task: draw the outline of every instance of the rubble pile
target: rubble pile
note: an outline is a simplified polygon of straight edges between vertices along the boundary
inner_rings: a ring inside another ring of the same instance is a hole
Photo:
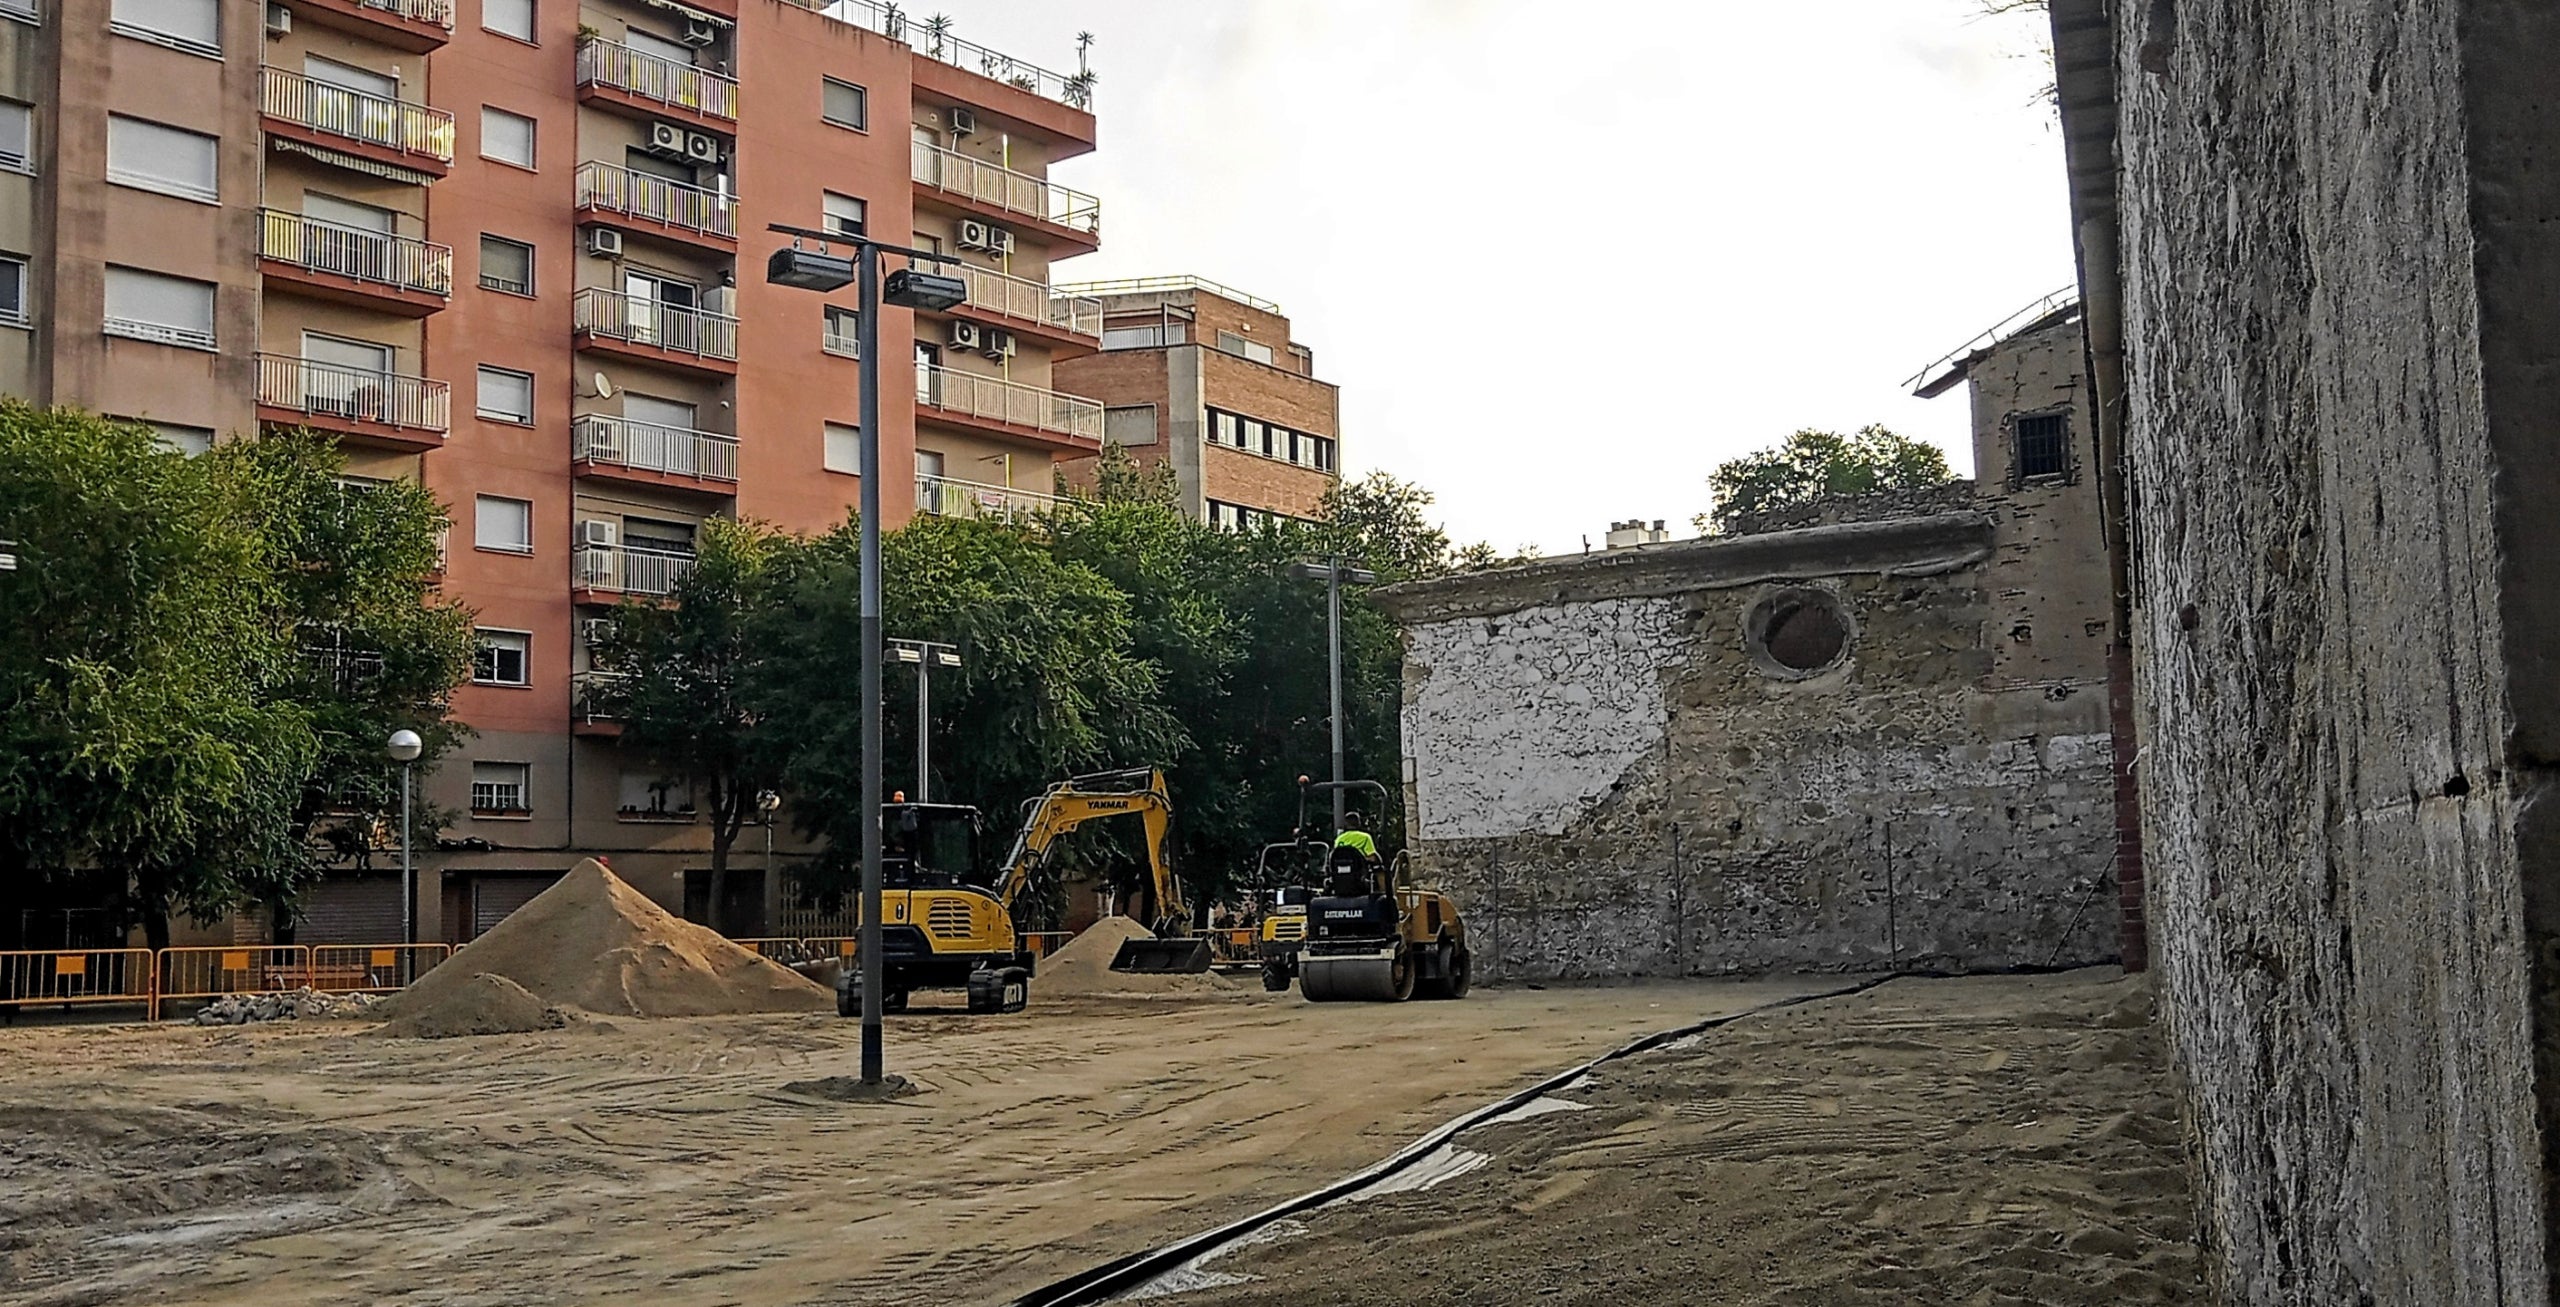
[[[211,1001],[193,1015],[192,1021],[199,1025],[233,1025],[282,1020],[364,1017],[380,999],[368,993],[329,993],[306,987],[288,992],[225,995]]]

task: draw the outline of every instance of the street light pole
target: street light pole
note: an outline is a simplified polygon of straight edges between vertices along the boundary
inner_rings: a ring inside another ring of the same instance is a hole
[[[888,642],[898,661],[916,664],[919,673],[918,696],[916,782],[916,802],[930,802],[930,676],[934,667],[957,668],[963,665],[956,646],[939,642],[899,639]]]
[[[1328,612],[1328,655],[1330,694],[1330,735],[1332,766],[1332,813],[1335,831],[1342,831],[1347,813],[1346,761],[1341,620],[1341,587],[1343,583],[1370,584],[1376,581],[1375,573],[1348,564],[1337,553],[1321,563],[1304,562],[1293,565],[1292,573],[1303,578],[1324,580],[1327,586]]]
[[[883,792],[882,676],[879,411],[880,371],[878,318],[885,295],[879,255],[886,251],[936,263],[956,261],[938,253],[884,245],[860,235],[772,224],[768,228],[794,238],[791,247],[774,251],[767,263],[768,283],[827,292],[858,285],[856,343],[859,356],[859,588],[861,806],[861,915],[857,947],[861,992],[861,1083],[876,1088],[884,1081],[882,916]],[[909,269],[892,278],[885,298],[903,307],[941,310],[966,301],[966,282]],[[852,261],[825,252],[829,243],[853,246]],[[817,241],[818,251],[804,249],[804,241]]]
[[[411,832],[412,763],[422,754],[423,740],[414,730],[402,729],[392,733],[387,742],[387,754],[401,765],[401,884],[404,945],[415,945],[417,941],[416,916],[416,883],[414,871]],[[410,950],[404,950],[402,965],[404,970],[411,965]]]

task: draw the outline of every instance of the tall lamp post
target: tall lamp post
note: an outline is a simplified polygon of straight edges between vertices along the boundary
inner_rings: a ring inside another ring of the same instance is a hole
[[[876,1087],[883,1083],[881,914],[882,910],[882,679],[879,415],[880,373],[878,315],[883,304],[938,311],[966,301],[968,285],[958,278],[903,268],[883,281],[880,257],[883,251],[938,265],[959,261],[935,252],[883,244],[859,235],[774,224],[767,229],[793,237],[791,245],[768,256],[767,282],[827,294],[858,283],[856,343],[859,360],[859,542],[861,821],[861,917],[857,943],[861,994],[861,1084]],[[849,247],[852,257],[831,252],[831,246]]]
[[[386,744],[389,757],[401,764],[401,848],[403,944],[413,946],[417,941],[416,918],[416,890],[411,839],[411,781],[412,763],[422,754],[423,742],[417,731],[402,728],[392,733]],[[409,951],[404,949],[403,968],[410,964]]]
[[[904,639],[888,641],[891,656],[902,663],[915,665],[918,669],[918,723],[916,777],[917,803],[930,802],[929,761],[930,709],[930,679],[933,668],[957,669],[963,665],[957,647],[946,643]]]
[[[1337,554],[1321,562],[1302,562],[1292,565],[1290,573],[1301,578],[1326,582],[1328,601],[1328,647],[1330,694],[1330,726],[1333,822],[1337,832],[1343,828],[1347,803],[1346,780],[1341,621],[1341,586],[1346,582],[1365,585],[1376,582],[1375,573],[1347,563]]]
[[[765,901],[770,907],[764,927],[766,933],[772,934],[778,926],[780,905],[783,901],[774,863],[774,848],[773,827],[781,802],[779,794],[771,790],[758,792],[755,802],[763,827],[764,851]]]

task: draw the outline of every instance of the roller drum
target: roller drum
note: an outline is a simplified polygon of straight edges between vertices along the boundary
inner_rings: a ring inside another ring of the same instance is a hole
[[[1406,956],[1380,957],[1321,958],[1301,954],[1299,983],[1302,992],[1310,1002],[1360,1001],[1397,1002],[1410,997],[1413,987],[1413,971]]]

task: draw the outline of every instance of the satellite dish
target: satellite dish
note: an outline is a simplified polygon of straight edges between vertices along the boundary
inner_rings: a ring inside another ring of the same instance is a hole
[[[614,388],[608,377],[601,370],[593,374],[593,387],[597,398],[604,399],[611,399],[614,394]]]

